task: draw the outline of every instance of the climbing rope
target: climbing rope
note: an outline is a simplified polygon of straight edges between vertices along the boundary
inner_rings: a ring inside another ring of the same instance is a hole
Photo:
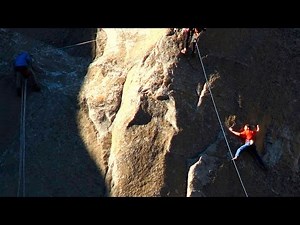
[[[229,151],[232,159],[233,157],[233,155],[224,131],[224,129],[222,125],[218,111],[215,103],[211,89],[209,83],[204,66],[202,60],[201,53],[200,55],[200,50],[199,50],[197,42],[196,41],[196,46],[198,54],[203,71],[206,81],[208,88],[213,104],[218,120],[223,134]],[[243,189],[246,196],[247,198],[248,196],[248,195],[242,180],[235,162],[236,161],[232,160],[233,163],[239,179]]]
[[[82,42],[75,44],[63,47],[59,48],[56,49],[63,49],[70,48],[76,46],[83,45],[89,43],[94,42],[97,40],[95,39],[93,40]]]
[[[20,125],[20,148],[19,167],[19,176],[18,189],[17,196],[20,197],[20,196],[25,197],[25,125],[26,105],[26,95],[27,83],[27,79],[21,78],[22,82],[21,102],[21,106]]]

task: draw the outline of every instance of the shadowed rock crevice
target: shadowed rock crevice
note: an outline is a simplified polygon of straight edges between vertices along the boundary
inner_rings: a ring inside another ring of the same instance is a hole
[[[147,104],[141,104],[141,106],[139,108],[132,121],[130,121],[127,128],[128,128],[135,125],[144,125],[148,124],[151,120],[152,117],[151,116],[147,111]]]

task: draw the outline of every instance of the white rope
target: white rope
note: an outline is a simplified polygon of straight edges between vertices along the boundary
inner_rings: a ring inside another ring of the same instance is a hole
[[[27,83],[27,79],[21,78],[22,81],[21,104],[20,127],[20,145],[19,170],[19,174],[18,189],[17,196],[20,197],[20,196],[25,197],[25,125],[26,105],[26,101]],[[23,75],[19,74],[17,75],[21,76]]]
[[[203,71],[210,94],[213,104],[218,120],[222,131],[225,139],[225,141],[231,156],[232,159],[233,157],[233,155],[231,150],[223,128],[222,123],[220,119],[218,111],[214,100],[213,96],[208,79],[206,73],[202,60],[200,52],[198,46],[197,42],[196,41],[196,46],[198,54]],[[242,180],[235,162],[236,161],[232,160],[233,163],[237,173],[239,179],[245,193],[246,197],[248,197],[248,195]]]
[[[97,40],[95,39],[93,40],[82,42],[75,44],[63,47],[57,49],[63,49],[72,47],[82,45],[89,43],[94,42]]]
[[[25,133],[26,115],[26,104],[27,88],[27,79],[25,79],[24,90],[24,102],[23,119],[23,157],[22,155],[23,163],[23,176],[22,174],[23,180],[23,197],[25,197],[25,149],[26,151],[25,145],[26,147],[25,143],[26,143],[25,141],[26,137]]]
[[[23,116],[23,83],[22,86],[21,99],[20,122],[20,130],[19,134],[20,132],[19,139],[20,145],[19,154],[20,152],[19,157],[19,171],[18,188],[17,194],[18,198],[20,195],[21,183],[22,167],[22,139],[23,141],[22,132]],[[20,77],[20,74],[16,74],[19,75]]]

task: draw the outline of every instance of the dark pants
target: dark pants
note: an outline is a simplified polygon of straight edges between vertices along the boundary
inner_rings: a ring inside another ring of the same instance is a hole
[[[191,42],[192,44],[192,54],[194,54],[196,49],[196,43],[197,43],[199,39],[199,35],[198,37],[194,37],[194,36],[193,34]]]
[[[247,146],[247,151],[254,159],[263,170],[267,170],[267,168],[265,164],[259,155],[257,151],[256,146],[254,143],[252,146],[251,144],[248,148]]]
[[[21,66],[19,67],[15,67],[15,71],[16,85],[18,95],[20,95],[21,91],[22,83],[23,79],[28,79],[28,82],[31,87],[32,85],[33,90],[35,91],[39,91],[40,89],[39,85],[38,84],[34,73],[31,68],[25,66]]]
[[[192,28],[188,28],[190,29],[188,31],[184,33],[184,48],[188,49],[187,48],[189,47],[190,43],[190,39],[191,39],[194,32]]]

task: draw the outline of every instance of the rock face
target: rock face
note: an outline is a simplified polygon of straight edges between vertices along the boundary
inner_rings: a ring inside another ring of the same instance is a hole
[[[243,123],[260,124],[261,130],[257,137],[257,147],[269,169],[264,173],[245,152],[237,162],[237,167],[246,190],[249,196],[299,196],[299,148],[295,145],[299,140],[299,124],[294,122],[299,120],[299,114],[295,113],[299,108],[299,104],[296,98],[298,92],[299,80],[296,74],[299,58],[297,54],[299,42],[299,29],[218,29],[210,32],[210,38],[203,39],[203,50],[207,55],[204,61],[208,71],[217,70],[221,78],[217,81],[213,91],[222,119],[225,122],[229,115],[236,116],[238,122],[235,128],[241,128]],[[206,173],[206,177],[210,177],[211,183],[194,185],[189,192],[191,197],[199,195],[194,190],[202,190],[206,196],[245,196],[242,186],[234,169],[232,162],[228,161],[228,149],[223,142],[215,141],[218,146],[217,151],[209,145],[203,148],[205,154],[200,154],[202,161],[217,155],[227,159],[215,164],[215,168],[212,173],[199,166],[193,168],[199,173]],[[234,154],[236,150],[241,144],[232,134],[228,134],[230,146]],[[196,180],[201,179],[201,176],[193,176]]]
[[[96,165],[91,159],[78,133],[76,117],[78,109],[77,96],[91,59],[87,57],[75,57],[46,43],[7,29],[0,29],[0,46],[3,51],[0,52],[1,59],[0,76],[0,136],[0,171],[0,196],[17,196],[18,185],[22,177],[25,179],[25,197],[51,197],[104,196],[104,181]],[[38,67],[37,77],[42,89],[41,93],[34,92],[28,87],[26,106],[26,139],[26,149],[24,171],[24,177],[20,175],[20,159],[19,155],[20,149],[20,116],[21,102],[16,92],[12,67],[12,59],[22,50],[29,51],[33,56]]]
[[[199,46],[208,80],[206,81],[198,56],[180,55],[182,36],[180,32],[174,33],[167,29],[103,29],[98,34],[98,43],[101,43],[101,49],[90,67],[80,94],[80,103],[82,110],[80,114],[81,124],[90,124],[97,133],[97,146],[90,149],[94,158],[98,162],[106,182],[108,196],[244,196],[244,192],[231,160],[230,151],[234,154],[240,143],[238,139],[227,132],[226,123],[232,117],[236,123],[235,129],[239,129],[245,123],[260,124],[261,130],[257,138],[257,147],[269,169],[266,173],[258,167],[246,153],[236,163],[249,196],[290,196],[299,195],[299,149],[295,143],[299,140],[299,130],[297,108],[299,104],[297,98],[299,83],[296,75],[297,61],[298,29],[210,29],[200,37]],[[208,84],[212,91],[224,132],[223,133],[209,94]],[[87,131],[88,126],[80,125],[85,128],[81,131],[85,143],[92,142]],[[229,150],[224,139],[224,133],[229,142]]]
[[[88,112],[88,116],[98,133],[98,141],[101,146],[93,151],[94,157],[101,161],[100,165],[105,176],[109,192],[106,194],[114,196],[159,196],[164,183],[165,165],[164,161],[171,147],[173,136],[179,131],[176,124],[175,101],[169,99],[168,92],[168,84],[166,80],[171,79],[173,66],[175,65],[178,48],[172,36],[166,37],[167,29],[104,29],[107,41],[102,56],[96,59],[91,65],[81,92],[81,106]],[[84,139],[89,139],[84,129],[82,133]],[[158,99],[166,95],[168,101]]]
[[[198,55],[191,55],[190,51],[185,55],[180,54],[183,38],[181,32],[168,29],[119,29],[98,29],[92,63],[87,57],[78,57],[26,36],[0,28],[0,47],[5,50],[0,54],[3,59],[0,69],[1,100],[1,115],[8,119],[1,118],[2,127],[0,146],[2,150],[0,158],[0,178],[4,185],[0,186],[0,196],[14,196],[17,189],[18,175],[18,120],[13,119],[18,116],[19,99],[14,94],[13,84],[9,73],[11,60],[21,47],[28,49],[36,55],[38,64],[44,72],[39,78],[43,88],[42,93],[31,93],[28,98],[26,127],[27,159],[27,196],[183,196],[194,197],[233,196],[300,196],[299,159],[300,155],[299,110],[299,65],[299,29],[231,29],[211,28],[201,35],[198,44],[204,69]],[[231,158],[241,143],[239,139],[228,131],[226,126],[235,123],[234,130],[242,128],[245,123],[259,124],[261,129],[257,136],[257,149],[268,168],[265,172],[245,151],[234,165]]]

